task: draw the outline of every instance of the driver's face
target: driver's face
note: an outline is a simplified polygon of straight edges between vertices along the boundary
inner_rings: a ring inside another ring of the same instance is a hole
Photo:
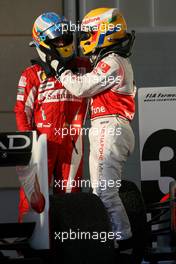
[[[60,47],[64,47],[65,43],[64,39],[61,37],[54,39],[52,42],[53,45],[59,48]]]
[[[52,40],[51,41],[51,42],[54,46],[58,48],[66,46],[72,43],[73,41],[73,34],[70,32],[65,32],[63,35]]]

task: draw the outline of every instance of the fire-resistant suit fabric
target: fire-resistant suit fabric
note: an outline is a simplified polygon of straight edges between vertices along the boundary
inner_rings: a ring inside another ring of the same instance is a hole
[[[29,67],[23,72],[19,81],[17,95],[17,100],[15,108],[17,127],[19,131],[26,131],[37,130],[38,135],[46,133],[47,137],[48,159],[48,174],[49,186],[51,183],[53,174],[55,182],[54,184],[56,192],[75,192],[80,190],[79,185],[79,181],[82,177],[83,155],[83,147],[82,136],[79,132],[83,125],[86,113],[87,104],[85,99],[78,98],[73,95],[57,80],[55,76],[50,77],[46,77],[45,73],[42,67],[36,64],[30,67]],[[71,62],[73,67],[79,69],[79,74],[83,74],[89,70],[90,72],[90,64],[87,59],[77,57],[74,61]],[[29,209],[29,204],[26,198],[23,188],[21,188],[20,191],[19,214],[19,221],[22,221],[23,216]]]
[[[76,76],[69,70],[67,70],[61,74],[60,79],[65,88],[69,90],[73,94],[81,98],[87,97],[91,97],[90,108],[91,106],[91,128],[89,132],[90,150],[89,164],[90,168],[90,174],[93,190],[93,192],[99,196],[103,202],[109,214],[115,238],[119,239],[119,234],[121,240],[128,239],[131,235],[131,230],[129,220],[119,195],[118,189],[119,187],[119,182],[122,177],[122,168],[129,155],[133,151],[134,145],[134,135],[129,122],[133,119],[135,111],[135,105],[134,98],[136,89],[135,89],[133,73],[132,67],[130,61],[114,53],[110,53],[98,62],[93,71],[82,76]],[[73,85],[69,85],[71,81]],[[106,186],[104,186],[103,181]]]

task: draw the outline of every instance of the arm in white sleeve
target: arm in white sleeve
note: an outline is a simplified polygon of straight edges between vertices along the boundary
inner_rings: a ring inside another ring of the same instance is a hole
[[[119,69],[121,66],[115,55],[116,54],[111,54],[100,61],[93,71],[82,76],[78,76],[73,74],[70,70],[66,70],[65,72],[61,74],[60,80],[65,88],[71,93],[76,96],[79,97],[90,97],[95,95],[105,90],[110,88],[115,85],[117,85],[118,86],[121,82],[123,77],[118,73],[122,73]]]

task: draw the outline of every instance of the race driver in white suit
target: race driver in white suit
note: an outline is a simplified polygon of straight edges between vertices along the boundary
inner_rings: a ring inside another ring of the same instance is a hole
[[[60,64],[57,67],[58,77],[65,88],[78,97],[86,97],[91,98],[90,102],[91,114],[91,128],[89,132],[90,148],[90,156],[89,160],[90,168],[90,174],[93,192],[99,196],[107,209],[112,225],[112,230],[116,239],[124,240],[130,238],[132,234],[128,217],[119,195],[118,189],[119,185],[117,184],[121,179],[123,165],[134,148],[134,135],[130,123],[134,116],[135,108],[134,95],[135,97],[135,87],[132,67],[128,59],[131,54],[131,50],[134,40],[134,31],[127,33],[127,26],[123,17],[116,8],[99,8],[91,11],[84,17],[81,27],[80,45],[84,54],[89,56],[93,65],[93,71],[81,77],[77,76]],[[102,187],[101,182],[106,182],[106,188]]]

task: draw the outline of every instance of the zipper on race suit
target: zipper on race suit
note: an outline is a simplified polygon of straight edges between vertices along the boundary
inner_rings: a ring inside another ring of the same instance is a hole
[[[45,112],[43,108],[41,108],[42,116],[42,120],[45,121],[46,121],[46,117]]]

